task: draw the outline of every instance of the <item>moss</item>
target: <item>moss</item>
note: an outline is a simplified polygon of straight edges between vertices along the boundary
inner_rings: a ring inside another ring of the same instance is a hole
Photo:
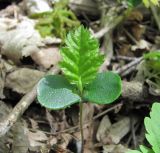
[[[75,15],[72,11],[68,9],[67,4],[68,4],[66,0],[62,0],[62,1],[56,3],[53,10],[49,12],[46,12],[35,14],[32,15],[31,18],[38,19],[38,21],[35,27],[40,33],[42,37],[51,36],[53,36],[61,38],[63,40],[65,39],[66,35],[69,31],[75,27],[79,26],[80,24],[80,23]]]

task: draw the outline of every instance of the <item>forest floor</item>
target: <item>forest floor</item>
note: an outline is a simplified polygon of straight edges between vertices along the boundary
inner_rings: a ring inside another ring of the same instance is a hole
[[[37,100],[37,94],[36,89],[38,81],[45,75],[50,73],[55,74],[62,74],[58,64],[61,59],[59,49],[63,44],[65,37],[68,31],[81,24],[88,28],[93,35],[100,41],[100,50],[105,56],[105,60],[100,68],[100,72],[110,70],[120,75],[122,80],[122,91],[121,95],[114,103],[107,105],[99,105],[85,102],[83,106],[84,153],[125,153],[130,149],[137,149],[140,144],[148,145],[145,139],[144,117],[149,116],[150,109],[153,103],[160,100],[160,55],[158,50],[160,49],[160,12],[160,8],[156,6],[152,6],[148,9],[142,4],[129,10],[123,2],[119,3],[114,1],[96,1],[85,0],[72,1],[66,6],[57,6],[58,14],[66,16],[64,18],[58,17],[52,12],[53,21],[50,21],[50,15],[35,13],[56,10],[55,5],[50,4],[54,1],[36,0],[24,0],[17,2],[0,2],[0,105],[0,153],[80,153],[81,147],[81,138],[79,126],[79,105],[77,104],[63,110],[48,110],[40,105]],[[72,15],[65,15],[60,11],[64,9],[73,10]],[[148,53],[156,53],[152,56],[143,56]]]

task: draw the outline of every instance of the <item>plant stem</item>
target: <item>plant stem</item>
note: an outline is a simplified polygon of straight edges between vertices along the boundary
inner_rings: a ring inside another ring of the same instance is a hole
[[[79,94],[81,98],[81,100],[79,104],[80,113],[79,118],[80,126],[81,140],[81,153],[85,152],[84,151],[84,142],[83,127],[83,99],[82,101],[83,97],[83,87],[82,82],[80,77],[78,84]]]
[[[80,126],[81,140],[81,153],[83,153],[84,149],[84,141],[83,128],[83,103],[82,100],[79,104],[80,108]]]

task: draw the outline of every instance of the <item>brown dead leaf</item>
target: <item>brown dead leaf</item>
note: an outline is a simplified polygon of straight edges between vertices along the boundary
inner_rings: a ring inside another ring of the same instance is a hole
[[[103,153],[125,153],[130,150],[124,146],[120,144],[118,145],[107,145],[103,146]]]
[[[72,139],[73,138],[72,135],[65,133],[61,135],[62,137],[62,141],[64,141],[60,144],[61,148],[66,149],[67,149],[67,147],[69,143]]]
[[[0,153],[5,153],[9,152],[10,148],[9,149],[9,145],[6,145],[10,143],[8,141],[10,132],[8,133],[6,133],[8,134],[2,137],[0,137]],[[5,120],[5,118],[8,114],[10,112],[10,108],[2,101],[0,101],[0,123],[4,118]]]
[[[27,128],[25,122],[22,120],[21,120],[17,122],[16,123],[13,127],[12,129],[13,133],[12,131],[13,135],[13,140],[12,147],[13,153],[28,153],[29,145],[29,143],[27,133]]]
[[[6,71],[4,66],[4,62],[1,58],[1,54],[0,56],[0,99],[3,99],[4,97],[3,91],[5,83],[5,81]]]
[[[22,94],[29,92],[38,81],[43,77],[45,73],[40,71],[27,68],[21,68],[17,70],[8,74],[6,78],[6,82],[5,86],[12,89],[12,90],[17,92],[20,93],[24,93]]]
[[[137,21],[142,21],[143,20],[143,16],[141,12],[137,10],[133,10],[135,11],[132,11],[128,19],[132,21],[136,20]]]
[[[100,142],[104,141],[103,140],[106,136],[107,131],[108,131],[111,126],[111,123],[109,118],[106,114],[102,119],[98,128],[96,136],[98,141]]]
[[[55,127],[56,127],[58,126],[54,118],[50,112],[48,112],[50,111],[46,109],[46,118],[48,121],[51,128],[51,133],[55,133],[56,132]],[[57,126],[55,126],[55,125],[56,125]]]
[[[82,14],[82,12],[86,14],[95,15],[99,15],[97,14],[101,12],[99,11],[94,11],[98,9],[97,4],[92,0],[80,0],[74,1],[76,0],[70,0],[70,8],[75,12],[77,13],[75,14]]]
[[[31,122],[31,126],[33,130],[37,130],[39,127],[37,122],[33,119],[29,118],[30,122]]]
[[[149,50],[151,46],[151,45],[148,41],[141,39],[138,43],[138,44],[132,46],[131,49],[133,51],[135,51],[139,49],[144,50]]]
[[[53,48],[42,49],[38,52],[33,53],[31,56],[32,58],[35,62],[36,63],[41,66],[45,68],[48,68],[55,65],[60,61],[61,57],[59,51],[57,47],[51,47]]]
[[[2,45],[2,49],[1,47],[2,53],[2,54],[6,56],[11,60],[14,62],[19,64],[20,63],[20,59],[22,59],[22,57],[26,57],[33,53],[34,52],[38,52],[40,47],[44,46],[44,45],[41,40],[40,34],[34,29],[34,22],[31,20],[27,18],[24,18],[24,20],[18,24],[17,24],[16,28],[8,31],[0,31],[0,42]]]
[[[130,44],[122,44],[122,45],[119,50],[119,54],[123,56],[126,56],[130,54],[130,50],[131,46]]]
[[[33,151],[38,149],[39,151],[40,148],[45,146],[46,144],[46,140],[47,142],[48,138],[44,132],[37,130],[36,132],[32,132],[28,130],[27,133],[30,146],[30,150],[34,150]]]
[[[128,117],[124,117],[117,122],[111,125],[107,132],[106,132],[103,140],[102,141],[103,144],[118,144],[123,137],[129,132],[130,128],[130,118]],[[134,124],[135,124],[137,120],[135,117],[134,120]]]
[[[145,30],[145,27],[143,25],[137,24],[133,26],[132,25],[131,31],[132,29],[132,33],[134,37],[137,41],[141,41],[139,40],[141,39],[143,34],[144,34]]]

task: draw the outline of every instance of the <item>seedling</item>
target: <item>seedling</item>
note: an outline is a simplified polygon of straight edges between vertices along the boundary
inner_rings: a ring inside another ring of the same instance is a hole
[[[160,131],[159,133],[160,126],[160,122],[159,118],[160,112],[160,103],[154,103],[152,107],[152,109],[150,113],[150,118],[148,117],[145,118],[144,122],[146,130],[147,131],[146,138],[150,144],[151,146],[151,148],[146,147],[141,145],[140,148],[141,151],[135,150],[133,150],[126,153],[160,153]]]
[[[121,80],[118,74],[111,72],[97,73],[100,65],[102,64],[104,58],[99,52],[99,44],[97,40],[93,37],[87,29],[81,26],[79,28],[69,33],[65,41],[65,46],[60,49],[60,52],[63,60],[59,63],[62,71],[64,75],[50,75],[46,76],[39,81],[37,89],[38,96],[38,100],[40,104],[49,109],[57,110],[65,108],[73,104],[78,103],[80,104],[80,124],[82,143],[82,153],[83,151],[83,132],[82,117],[83,109],[82,111],[84,101],[90,102],[98,104],[107,104],[111,103],[117,99],[120,95],[121,91]]]

